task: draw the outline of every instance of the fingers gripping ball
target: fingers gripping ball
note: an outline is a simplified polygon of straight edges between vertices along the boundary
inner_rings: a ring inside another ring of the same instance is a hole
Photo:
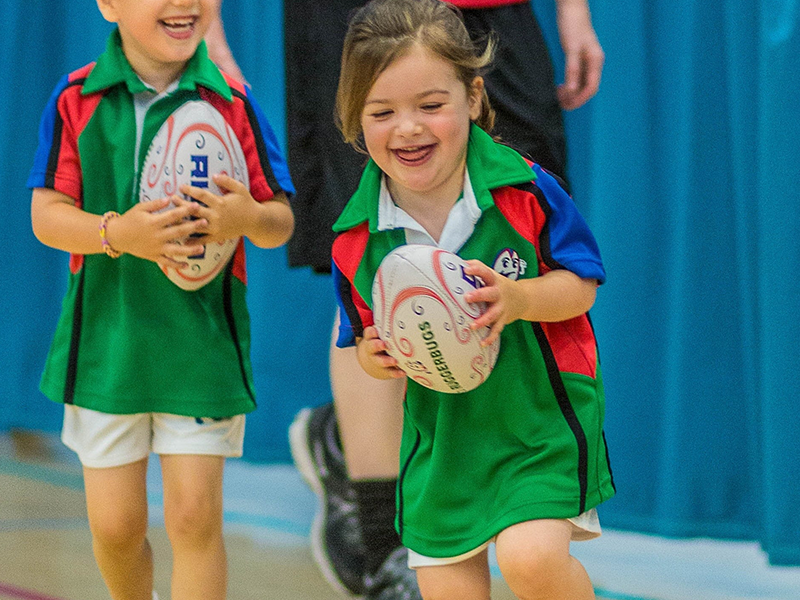
[[[428,245],[405,245],[394,250],[383,259],[374,279],[372,291],[374,320],[381,339],[386,343],[388,353],[398,360],[400,368],[412,379],[421,385],[437,391],[449,393],[464,393],[477,387],[489,376],[495,364],[499,349],[499,340],[484,348],[480,343],[489,333],[488,326],[476,331],[470,329],[470,324],[486,310],[483,303],[468,303],[463,299],[466,293],[483,285],[479,279],[464,273],[466,262],[455,254]]]
[[[158,131],[149,147],[141,172],[139,195],[140,201],[154,200],[178,194],[180,186],[186,184],[207,189],[220,196],[221,191],[211,178],[216,174],[226,174],[249,186],[247,165],[241,145],[235,134],[219,112],[206,101],[191,101],[182,105],[167,118]],[[205,245],[202,253],[187,258],[188,266],[182,269],[165,268],[164,272],[170,280],[182,289],[191,291],[199,289],[213,279],[224,267],[234,253],[239,241],[238,239]],[[163,210],[169,210],[175,207],[171,204]]]

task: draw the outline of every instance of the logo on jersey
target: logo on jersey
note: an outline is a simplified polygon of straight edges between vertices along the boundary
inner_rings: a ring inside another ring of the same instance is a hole
[[[503,275],[512,280],[518,280],[521,276],[525,274],[527,267],[527,262],[519,257],[518,253],[514,249],[506,248],[498,254],[494,262],[493,269]]]

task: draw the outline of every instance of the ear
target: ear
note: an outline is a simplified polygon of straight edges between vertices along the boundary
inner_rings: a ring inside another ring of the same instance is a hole
[[[109,22],[114,23],[118,22],[118,16],[116,8],[116,4],[115,0],[97,0],[97,4],[100,11],[105,20]]]
[[[472,121],[477,120],[481,114],[484,94],[484,81],[482,77],[476,76],[473,80],[468,91],[469,96],[468,99],[470,119]]]

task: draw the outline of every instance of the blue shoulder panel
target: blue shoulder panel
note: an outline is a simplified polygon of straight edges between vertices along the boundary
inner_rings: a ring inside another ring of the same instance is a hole
[[[288,165],[278,143],[277,138],[264,113],[252,94],[249,86],[245,86],[247,98],[251,105],[255,116],[261,129],[262,137],[265,143],[268,157],[273,173],[283,191],[290,195],[295,194],[295,189],[292,183],[289,172]]]
[[[62,92],[69,84],[69,73],[60,79],[50,97],[41,118],[38,137],[38,145],[31,170],[27,182],[27,187],[31,189],[45,187],[48,164],[54,140],[55,125],[58,117],[58,100]]]
[[[352,298],[349,292],[350,288],[349,282],[345,276],[338,268],[336,264],[332,260],[332,276],[337,302],[339,317],[340,319],[336,343],[336,346],[340,348],[355,346],[356,340],[354,327],[349,315],[355,308],[352,304]],[[350,311],[346,306],[346,304],[350,306]]]
[[[573,200],[553,176],[535,163],[532,168],[537,177],[536,184],[543,192],[552,210],[548,223],[550,250],[551,257],[559,264],[583,278],[596,279],[601,283],[605,282],[606,276],[597,242],[587,224],[579,212]]]

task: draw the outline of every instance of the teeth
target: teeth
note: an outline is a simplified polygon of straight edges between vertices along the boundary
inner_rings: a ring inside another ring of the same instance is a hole
[[[193,23],[193,19],[187,20],[164,20],[165,25],[176,28],[181,27],[190,27]]]

